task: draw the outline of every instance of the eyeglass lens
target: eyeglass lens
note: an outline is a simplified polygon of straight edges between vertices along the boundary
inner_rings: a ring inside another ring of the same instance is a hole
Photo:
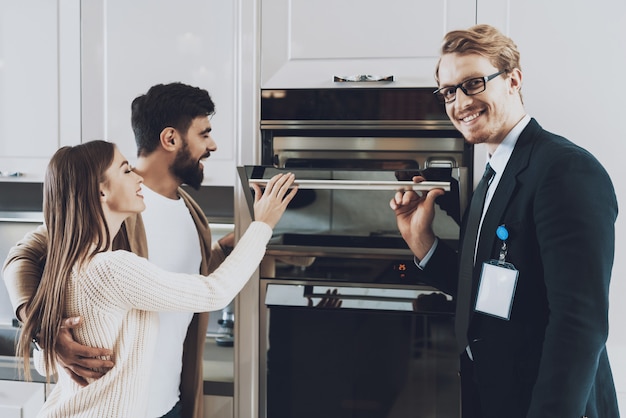
[[[455,86],[445,87],[435,91],[435,94],[442,103],[452,103],[456,98],[457,90],[460,88],[466,96],[472,96],[481,93],[486,90],[486,83],[504,72],[504,70],[488,76],[473,78],[465,81]]]
[[[445,88],[440,90],[438,94],[437,94],[440,99],[446,103],[453,102],[456,98],[457,89],[461,89],[465,95],[469,96],[481,93],[486,89],[486,84],[485,79],[481,77],[482,78],[476,78],[464,81],[464,82],[458,85]]]

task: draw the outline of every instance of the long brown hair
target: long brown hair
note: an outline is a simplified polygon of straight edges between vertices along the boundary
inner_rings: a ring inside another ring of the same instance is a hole
[[[62,321],[65,316],[65,300],[68,281],[74,267],[80,267],[98,253],[108,249],[112,238],[109,234],[100,199],[100,183],[106,181],[105,172],[113,161],[115,145],[109,142],[97,140],[71,147],[62,147],[53,156],[47,168],[43,188],[43,213],[48,235],[48,243],[45,264],[41,280],[35,295],[26,307],[27,314],[17,346],[17,353],[24,358],[24,370],[26,378],[30,380],[30,347],[32,339],[36,337],[44,349],[45,372],[49,376],[54,373],[56,366],[55,346]]]

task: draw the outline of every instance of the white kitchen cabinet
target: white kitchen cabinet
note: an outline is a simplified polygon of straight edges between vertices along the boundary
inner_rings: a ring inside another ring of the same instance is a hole
[[[236,76],[235,55],[237,39],[235,2],[211,0],[181,0],[176,2],[147,0],[104,0],[90,1],[82,0],[84,75],[83,81],[83,134],[85,139],[105,138],[117,144],[124,155],[131,160],[136,157],[136,147],[130,121],[132,100],[157,83],[181,82],[207,89],[216,105],[216,113],[212,118],[212,135],[219,148],[205,164],[204,185],[232,186],[235,180],[237,147],[236,142]]]
[[[50,157],[60,146],[80,143],[80,0],[1,0],[0,5],[0,173],[0,181],[41,181]],[[22,174],[17,177],[10,174]]]
[[[365,75],[384,76],[393,75],[394,83],[381,82],[387,87],[421,87],[434,85],[434,70],[442,37],[448,30],[468,27],[476,22],[476,2],[467,0],[414,1],[398,0],[377,1],[371,0],[348,0],[339,2],[331,0],[264,0],[261,4],[261,88],[313,88],[330,87],[342,84],[334,82],[334,77]],[[360,85],[382,84],[378,82]]]

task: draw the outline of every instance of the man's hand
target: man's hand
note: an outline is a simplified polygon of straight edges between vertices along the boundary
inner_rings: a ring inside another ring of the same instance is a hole
[[[218,241],[219,246],[220,246],[225,256],[227,256],[231,253],[234,248],[235,244],[235,236],[234,232],[230,232],[227,234],[219,240]]]
[[[339,308],[342,304],[342,300],[338,297],[338,293],[337,289],[333,289],[332,293],[329,288],[326,292],[327,297],[322,297],[321,299],[315,307],[330,308]],[[308,306],[311,307],[313,306],[313,301],[311,297],[308,297]]]
[[[412,190],[405,190],[397,192],[390,202],[390,207],[395,213],[398,227],[402,236],[416,257],[421,260],[429,251],[435,241],[435,237],[432,227],[435,214],[435,199],[445,193],[442,189],[435,189],[419,194]],[[416,183],[424,182],[424,177],[417,176],[412,179]]]
[[[113,351],[106,349],[89,347],[81,345],[75,341],[71,330],[80,325],[80,317],[65,318],[59,334],[55,349],[59,365],[64,368],[75,382],[82,386],[86,386],[88,383],[87,378],[93,379],[97,379],[101,377],[110,369],[114,366],[113,361],[103,359],[112,357]]]

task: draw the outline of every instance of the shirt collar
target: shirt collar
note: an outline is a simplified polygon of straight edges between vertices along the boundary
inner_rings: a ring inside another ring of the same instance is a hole
[[[531,117],[527,114],[516,124],[497,147],[495,152],[491,156],[488,161],[490,165],[497,174],[502,174],[508,162],[521,133],[530,121]]]

